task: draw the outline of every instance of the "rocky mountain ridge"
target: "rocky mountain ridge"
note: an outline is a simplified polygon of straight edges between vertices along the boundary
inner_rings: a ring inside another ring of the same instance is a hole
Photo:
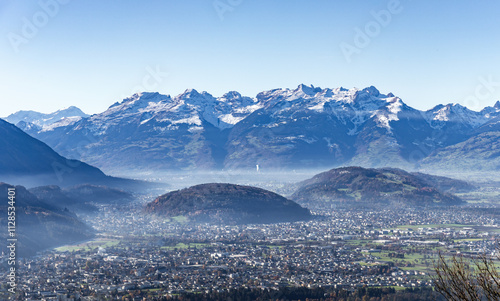
[[[486,140],[492,140],[491,133],[499,132],[494,123],[500,116],[500,102],[476,112],[457,104],[439,105],[427,111],[420,111],[409,106],[391,93],[382,94],[375,87],[346,89],[341,87],[334,89],[300,85],[295,89],[276,89],[259,93],[255,98],[245,97],[237,92],[229,92],[220,97],[190,89],[175,97],[149,92],[137,94],[111,106],[105,111],[64,126],[54,127],[49,130],[25,129],[28,133],[45,142],[63,155],[85,161],[111,172],[127,169],[158,170],[223,169],[253,169],[257,165],[266,169],[320,168],[353,165],[369,167],[382,167],[389,166],[410,169],[438,167],[453,159],[439,155],[441,151],[456,153],[464,149],[446,149],[464,143],[470,145],[478,142],[474,138],[486,134]],[[500,162],[477,165],[489,169],[498,169]],[[480,160],[488,161],[490,156],[477,156]]]

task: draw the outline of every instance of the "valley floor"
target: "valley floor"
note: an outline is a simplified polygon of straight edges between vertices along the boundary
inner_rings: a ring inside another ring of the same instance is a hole
[[[119,206],[101,206],[98,215],[86,219],[100,233],[98,239],[77,245],[59,248],[31,259],[23,259],[18,262],[19,275],[17,292],[20,298],[30,298],[37,300],[50,296],[87,296],[87,300],[123,297],[133,300],[133,296],[141,296],[149,300],[163,296],[177,296],[192,292],[225,292],[243,288],[275,289],[296,287],[353,290],[363,287],[391,287],[401,289],[431,287],[434,262],[439,251],[447,256],[460,253],[470,257],[483,252],[493,255],[500,239],[500,211],[495,205],[484,204],[428,210],[415,209],[395,210],[388,209],[374,210],[316,210],[317,219],[307,222],[262,225],[222,226],[204,224],[192,225],[183,216],[165,220],[150,219],[140,214],[141,205]]]

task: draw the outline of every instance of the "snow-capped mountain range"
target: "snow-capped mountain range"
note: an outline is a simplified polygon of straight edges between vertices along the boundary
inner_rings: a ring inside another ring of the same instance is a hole
[[[45,142],[64,156],[82,160],[111,172],[129,169],[232,169],[261,167],[270,169],[299,168],[325,168],[352,164],[370,167],[388,166],[410,168],[443,164],[443,159],[434,162],[440,152],[481,134],[500,118],[500,102],[477,113],[457,104],[439,105],[428,111],[421,111],[410,107],[393,94],[381,94],[374,86],[363,89],[328,88],[300,85],[295,89],[277,89],[259,93],[254,99],[233,91],[218,97],[191,89],[175,97],[147,92],[136,94],[110,106],[106,111],[88,117],[76,108],[66,114],[37,115],[17,112],[6,119],[35,137]]]
[[[71,107],[47,114],[31,111],[19,111],[4,118],[3,119],[13,124],[18,125],[24,129],[28,128],[39,131],[49,131],[55,127],[66,126],[89,116],[75,106],[71,106]]]

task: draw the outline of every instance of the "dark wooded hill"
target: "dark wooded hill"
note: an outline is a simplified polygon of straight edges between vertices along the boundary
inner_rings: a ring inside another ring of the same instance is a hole
[[[260,223],[268,223],[289,222],[312,219],[310,212],[296,203],[277,194],[260,188],[230,184],[213,183],[198,185],[184,189],[171,192],[159,197],[145,207],[145,212],[167,217],[184,216],[192,221],[231,224]]]

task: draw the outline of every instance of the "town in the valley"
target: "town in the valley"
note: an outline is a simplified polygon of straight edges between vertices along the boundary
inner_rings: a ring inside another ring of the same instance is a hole
[[[496,255],[500,233],[498,208],[487,204],[470,204],[462,207],[402,209],[317,209],[313,220],[304,222],[251,225],[233,225],[191,224],[182,216],[171,218],[153,218],[141,214],[142,205],[135,203],[127,205],[100,205],[98,214],[84,217],[97,233],[94,240],[44,251],[31,258],[19,258],[17,264],[18,281],[16,290],[19,300],[153,300],[161,297],[195,293],[222,292],[240,288],[278,290],[284,287],[299,287],[349,290],[389,287],[399,290],[410,288],[431,288],[437,254],[448,256],[460,254],[470,258],[482,253]],[[6,295],[7,286],[2,283],[1,294]],[[5,254],[0,260],[7,260]]]

